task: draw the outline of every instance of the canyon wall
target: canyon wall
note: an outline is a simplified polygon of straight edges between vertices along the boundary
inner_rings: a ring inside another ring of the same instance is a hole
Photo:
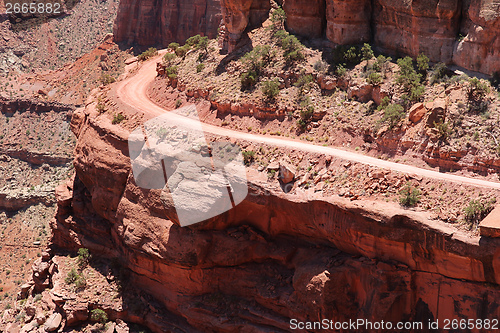
[[[199,34],[215,38],[221,19],[221,9],[220,0],[198,0],[182,1],[166,0],[158,1],[148,0],[144,1],[130,0],[122,0],[120,3],[114,27],[115,42],[122,42],[128,44],[137,44],[143,46],[161,45],[165,47],[169,43],[174,41],[183,42],[188,38],[194,35]]]
[[[309,38],[319,38],[325,36],[335,44],[352,44],[370,42],[383,52],[395,55],[410,55],[414,57],[421,53],[427,54],[431,61],[457,65],[470,70],[491,74],[500,69],[500,2],[496,0],[441,0],[409,1],[385,0],[357,0],[353,1],[339,0],[315,1],[285,0],[283,7],[288,16],[287,29],[296,34]],[[241,11],[234,17],[242,19],[237,20],[233,17],[229,25],[225,19],[226,26],[234,38],[241,35],[246,27],[246,19]],[[229,0],[222,2],[223,10],[230,13],[245,1],[248,7],[251,1]]]
[[[359,203],[337,197],[304,197],[284,194],[279,188],[272,188],[249,171],[249,195],[245,201],[231,211],[202,223],[184,228],[178,226],[172,200],[163,191],[141,189],[135,183],[131,170],[127,146],[128,130],[112,124],[92,110],[78,109],[74,114],[71,127],[78,137],[75,160],[76,177],[56,191],[59,207],[57,218],[52,223],[54,247],[72,249],[87,247],[94,254],[119,259],[132,273],[132,283],[153,295],[174,315],[188,322],[192,330],[225,332],[290,331],[289,319],[310,320],[331,319],[335,321],[362,318],[395,322],[402,320],[424,321],[449,318],[496,318],[500,313],[500,264],[499,239],[471,237],[444,223],[429,221],[426,214],[407,211],[395,205],[380,203]],[[155,332],[170,332],[156,326]]]

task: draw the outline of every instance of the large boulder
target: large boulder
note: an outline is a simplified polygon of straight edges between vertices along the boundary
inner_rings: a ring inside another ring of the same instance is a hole
[[[62,320],[62,315],[59,313],[53,313],[53,314],[49,316],[44,325],[44,328],[46,332],[52,332],[57,330],[61,324]]]

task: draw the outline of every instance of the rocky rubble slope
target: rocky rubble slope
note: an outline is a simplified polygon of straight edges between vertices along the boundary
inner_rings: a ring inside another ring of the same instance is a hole
[[[58,189],[57,194],[59,207],[57,217],[52,223],[54,248],[76,249],[86,246],[93,254],[117,259],[130,273],[130,283],[154,296],[166,309],[164,313],[174,322],[183,323],[175,329],[186,332],[201,331],[233,332],[238,331],[288,331],[290,317],[302,320],[364,318],[387,321],[456,318],[492,318],[498,316],[497,285],[500,281],[497,249],[499,240],[472,237],[440,222],[430,222],[428,214],[407,211],[388,203],[346,200],[337,196],[324,197],[284,194],[280,187],[271,187],[255,173],[249,169],[250,193],[246,200],[233,210],[203,223],[184,228],[178,226],[171,200],[160,190],[144,190],[137,186],[132,175],[127,145],[130,124],[112,125],[109,117],[99,117],[92,104],[87,109],[76,110],[71,126],[78,135],[75,160],[76,178]],[[174,332],[172,327],[161,325],[145,314],[128,319],[146,325],[154,332]],[[84,305],[83,315],[72,324],[83,323],[91,307]],[[68,324],[69,313],[63,307],[56,308]],[[118,317],[110,308],[105,308],[110,316]],[[50,298],[61,297],[48,290]],[[127,119],[133,119],[140,115],[127,114]],[[103,305],[93,303],[92,308]],[[62,299],[61,304],[71,299]]]

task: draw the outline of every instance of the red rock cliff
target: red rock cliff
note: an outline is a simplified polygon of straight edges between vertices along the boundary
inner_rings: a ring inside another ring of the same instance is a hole
[[[500,314],[500,264],[499,239],[471,238],[445,224],[431,223],[423,216],[391,206],[361,205],[339,198],[302,198],[282,193],[279,189],[267,193],[266,186],[250,176],[250,196],[234,210],[201,224],[181,229],[175,222],[175,214],[170,200],[158,190],[145,190],[136,186],[131,171],[127,148],[128,131],[91,111],[79,109],[74,113],[72,127],[78,138],[75,161],[76,179],[67,186],[58,190],[59,212],[52,224],[54,245],[63,248],[89,247],[93,253],[119,258],[132,272],[133,283],[153,295],[177,316],[185,318],[193,330],[221,332],[290,331],[289,319],[310,320],[331,319],[335,321],[362,318],[395,322],[402,320],[424,321],[449,318],[497,318]]]
[[[174,41],[184,42],[187,38],[197,34],[205,35],[214,38],[217,34],[217,30],[221,21],[221,11],[220,0],[197,0],[183,1],[165,0],[157,1],[147,0],[143,1],[131,0],[122,0],[120,3],[117,16],[114,27],[115,42],[135,43],[143,46],[160,45],[165,46]]]
[[[455,64],[468,69],[490,74],[500,69],[500,2],[496,0],[425,0],[421,1],[411,0],[404,1],[396,0],[357,0],[353,1],[339,0],[313,1],[285,0],[282,5],[288,16],[287,27],[293,33],[307,37],[321,37],[325,35],[332,43],[343,44],[370,42],[383,51],[399,55],[407,54],[415,57],[422,52],[434,62],[444,62],[448,64]],[[224,20],[234,44],[246,27],[246,12],[239,9],[245,3],[248,7],[253,0],[226,0],[221,3],[226,14]]]

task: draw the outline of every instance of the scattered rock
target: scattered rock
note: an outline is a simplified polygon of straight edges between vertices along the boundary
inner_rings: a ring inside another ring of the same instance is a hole
[[[427,111],[423,104],[424,103],[416,103],[410,108],[409,113],[409,120],[414,123],[418,123],[423,117]]]
[[[61,323],[62,319],[62,315],[59,313],[53,313],[47,320],[44,325],[44,327],[45,331],[50,332],[56,331],[59,327]]]

